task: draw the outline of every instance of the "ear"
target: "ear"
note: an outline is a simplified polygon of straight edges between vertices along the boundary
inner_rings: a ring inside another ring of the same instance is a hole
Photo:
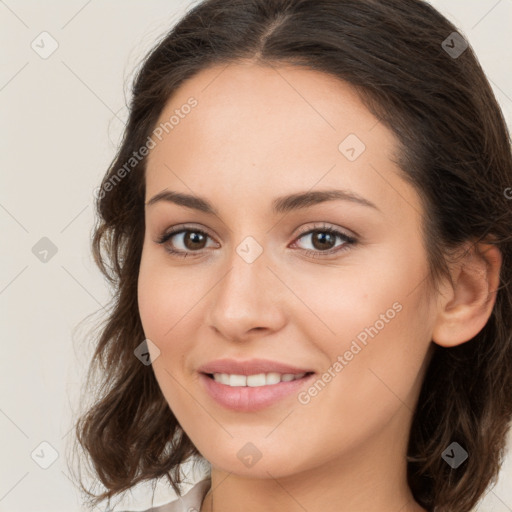
[[[481,242],[477,244],[469,243],[464,246],[464,252],[451,269],[452,283],[444,284],[443,291],[438,300],[437,317],[433,328],[432,339],[434,343],[444,347],[450,347],[458,345],[470,340],[480,332],[488,321],[495,303],[500,279],[500,272],[502,261],[502,256],[498,247],[490,243]]]

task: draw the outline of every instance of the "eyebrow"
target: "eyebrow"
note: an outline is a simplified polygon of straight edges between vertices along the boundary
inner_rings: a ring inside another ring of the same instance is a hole
[[[278,197],[272,201],[272,211],[276,214],[285,213],[295,210],[304,209],[322,203],[329,201],[338,200],[348,201],[372,208],[378,211],[381,211],[374,203],[356,194],[346,190],[332,189],[327,190],[300,192]],[[165,189],[154,196],[146,202],[146,206],[150,206],[162,201],[169,202],[192,209],[198,210],[205,213],[218,216],[219,212],[213,206],[209,201],[201,197],[169,190]]]

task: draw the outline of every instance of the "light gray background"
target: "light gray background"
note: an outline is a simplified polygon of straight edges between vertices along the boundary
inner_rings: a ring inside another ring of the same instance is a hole
[[[91,348],[75,328],[82,319],[106,304],[110,294],[88,251],[93,222],[92,194],[113,157],[126,119],[125,96],[136,65],[150,47],[193,4],[189,1],[152,0],[138,1],[75,0],[44,2],[33,0],[0,0],[1,64],[0,68],[1,152],[0,227],[4,239],[0,275],[1,338],[2,342],[0,406],[0,511],[19,512],[37,511],[68,512],[81,510],[79,496],[69,481],[65,458],[72,435],[73,415]],[[512,43],[512,0],[436,0],[431,3],[456,24],[475,49],[509,123],[512,127]],[[478,511],[512,512],[512,452],[502,470],[498,485],[487,494]],[[48,31],[60,46],[47,60],[40,57],[30,45],[44,31]],[[58,252],[44,264],[31,251],[42,237],[50,238]],[[46,440],[60,455],[48,469],[43,469],[30,457],[49,462],[52,449],[38,446]]]

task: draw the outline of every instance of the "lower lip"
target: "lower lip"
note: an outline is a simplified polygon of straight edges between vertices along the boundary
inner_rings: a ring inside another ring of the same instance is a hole
[[[209,395],[218,403],[228,409],[241,412],[251,412],[263,409],[277,402],[281,399],[294,393],[298,393],[300,389],[311,381],[315,375],[314,373],[305,376],[300,379],[291,381],[257,387],[244,386],[234,387],[217,382],[204,373],[200,373],[200,379]]]

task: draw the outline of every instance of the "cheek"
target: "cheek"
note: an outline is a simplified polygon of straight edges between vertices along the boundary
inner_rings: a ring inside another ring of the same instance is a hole
[[[165,397],[173,409],[189,396],[182,391],[175,378],[182,382],[184,375],[196,377],[190,359],[197,341],[197,335],[203,316],[200,310],[206,302],[208,289],[212,287],[205,272],[201,273],[193,265],[178,267],[169,265],[164,256],[156,251],[143,251],[138,278],[138,308],[145,336],[157,346],[160,352],[159,356],[153,363],[153,370]]]
[[[293,293],[300,301],[289,300],[289,306],[295,303],[295,310],[290,312],[291,321],[300,323],[305,331],[316,332],[312,339],[323,339],[322,343],[332,344],[337,352],[349,345],[352,339],[361,334],[360,339],[365,339],[365,329],[375,325],[378,331],[390,331],[389,325],[396,323],[397,318],[406,316],[400,311],[418,298],[411,293],[420,282],[425,271],[423,258],[407,256],[394,245],[361,251],[352,255],[337,267],[311,265],[303,272],[282,269],[286,282],[293,283]]]
[[[154,254],[148,254],[143,252],[139,272],[137,298],[140,317],[145,337],[153,342],[159,349],[159,356],[152,363],[152,368],[160,388],[170,408],[176,415],[175,407],[179,409],[183,398],[176,380],[177,376],[177,370],[182,366],[188,349],[186,340],[189,338],[183,334],[183,328],[186,324],[187,317],[186,312],[191,307],[184,307],[187,303],[184,299],[178,272],[165,267]]]
[[[427,268],[420,245],[414,254],[399,251],[396,247],[389,251],[382,251],[373,259],[371,265],[362,262],[348,271],[344,268],[337,279],[333,279],[329,288],[323,287],[323,294],[318,291],[322,279],[316,279],[316,288],[312,287],[313,281],[309,276],[301,278],[299,292],[305,294],[307,289],[316,291],[306,295],[308,304],[322,321],[315,320],[314,326],[305,319],[302,324],[303,328],[328,357],[328,365],[324,370],[335,374],[334,385],[327,384],[333,394],[332,399],[336,401],[341,400],[350,409],[351,398],[345,395],[346,389],[351,388],[358,398],[352,405],[370,403],[380,400],[393,402],[398,397],[413,408],[412,398],[417,390],[418,380],[431,340],[431,310],[426,300],[426,283],[424,279]],[[330,327],[320,332],[318,325]]]
[[[200,293],[200,281],[198,276],[185,268],[173,268],[165,263],[165,257],[155,251],[147,252],[143,251],[138,280],[138,306],[142,324],[147,337],[163,342],[167,339],[172,338],[175,328],[189,313],[192,307],[204,293]]]
[[[146,337],[150,339],[160,339],[165,328],[166,309],[169,309],[169,304],[172,300],[172,293],[168,293],[164,301],[164,293],[165,287],[160,278],[160,274],[157,270],[156,266],[150,265],[147,259],[143,256],[139,271],[137,296],[139,312],[142,324]]]
[[[385,315],[377,320],[369,320],[355,337],[344,339],[343,346],[332,352],[343,356],[343,368],[332,392],[342,399],[337,400],[344,412],[339,418],[341,422],[343,416],[359,416],[375,426],[385,421],[400,409],[414,411],[424,372],[424,364],[431,344],[428,329],[423,326],[428,322],[428,318],[420,313],[420,299],[409,297],[393,304],[398,307],[382,311]]]

